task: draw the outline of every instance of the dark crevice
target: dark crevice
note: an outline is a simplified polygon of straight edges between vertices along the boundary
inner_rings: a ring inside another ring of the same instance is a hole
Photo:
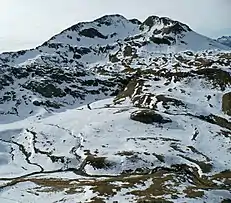
[[[40,168],[40,172],[43,172],[44,170],[42,166],[36,163],[31,162],[29,158],[30,158],[31,154],[32,153],[28,153],[23,145],[18,143],[14,141],[8,141],[1,139],[0,140],[0,141],[12,144],[12,143],[18,146],[20,151],[22,152],[25,157],[25,161],[26,160],[28,164],[33,165],[34,165]]]

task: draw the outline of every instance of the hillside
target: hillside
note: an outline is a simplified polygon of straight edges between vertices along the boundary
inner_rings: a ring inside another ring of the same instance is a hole
[[[83,202],[231,202],[231,152],[230,147],[231,139],[231,87],[230,67],[231,63],[231,48],[191,30],[189,26],[167,18],[152,16],[141,22],[135,19],[129,20],[117,15],[103,17],[91,22],[80,23],[65,30],[35,49],[0,54],[0,153],[0,199],[4,202],[33,202],[35,198],[37,203],[46,201],[66,203]]]

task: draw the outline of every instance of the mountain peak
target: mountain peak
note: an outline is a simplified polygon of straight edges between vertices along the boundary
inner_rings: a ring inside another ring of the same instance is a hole
[[[114,23],[122,22],[124,21],[128,21],[125,17],[119,14],[113,14],[111,15],[105,15],[93,21],[94,22],[102,24],[109,26],[113,24]]]
[[[230,39],[231,39],[231,36],[221,36],[223,37],[219,37],[218,40],[221,39],[225,39],[223,40]]]
[[[132,46],[134,51],[138,53],[142,52],[147,49],[147,53],[153,54],[156,53],[177,52],[187,50],[198,51],[208,49],[228,49],[230,48],[216,41],[193,32],[188,26],[178,21],[176,21],[166,17],[149,16],[143,23],[136,19],[127,19],[123,16],[118,14],[113,15],[105,15],[93,21],[87,22],[80,22],[66,29],[53,37],[41,45],[34,49],[12,53],[7,53],[0,55],[0,64],[9,64],[14,65],[26,62],[28,59],[32,59],[41,54],[56,55],[66,62],[67,55],[69,57],[72,65],[80,62],[83,63],[92,63],[98,61],[97,55],[98,56],[103,53],[108,56],[109,52],[117,52],[121,47],[125,47],[128,45]],[[95,57],[86,57],[93,54]],[[65,57],[62,56],[64,53]]]
[[[231,36],[223,36],[217,39],[218,42],[227,46],[231,47]]]
[[[171,21],[172,22],[174,21],[166,17],[161,17],[153,15],[154,16],[149,16],[143,23],[143,24],[148,26],[151,27],[155,24],[162,23],[165,25],[169,25]]]
[[[141,28],[143,31],[146,25],[150,30],[153,27],[162,25],[163,28],[165,28],[165,30],[162,30],[168,34],[171,32],[175,34],[181,34],[183,32],[192,31],[189,27],[189,26],[178,21],[173,20],[167,17],[151,16],[150,16],[142,23]]]

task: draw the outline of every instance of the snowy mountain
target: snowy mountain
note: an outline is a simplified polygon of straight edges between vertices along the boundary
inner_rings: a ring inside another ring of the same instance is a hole
[[[92,22],[79,23],[69,28],[58,34],[37,48],[30,50],[1,54],[0,59],[0,64],[16,65],[39,56],[40,55],[48,55],[52,58],[54,63],[61,63],[67,65],[79,65],[77,61],[85,64],[92,63],[104,60],[109,61],[108,54],[111,53],[116,52],[120,49],[122,45],[128,44],[136,48],[137,52],[145,54],[145,50],[150,54],[182,51],[187,50],[191,50],[195,51],[211,49],[227,49],[229,48],[211,39],[194,32],[186,25],[168,18],[161,18],[156,16],[152,16],[146,19],[143,23],[135,19],[131,20],[127,20],[123,16],[117,15],[110,16],[105,16]]]
[[[137,20],[128,20],[119,15],[113,15],[111,16],[105,16],[92,22],[80,23],[65,30],[35,49],[9,53],[4,53],[0,55],[1,75],[1,82],[0,87],[1,91],[0,114],[3,115],[0,119],[0,123],[8,122],[8,119],[15,120],[25,118],[30,115],[35,115],[40,109],[42,105],[47,111],[59,109],[63,110],[67,107],[75,107],[81,104],[114,95],[118,92],[127,80],[128,74],[117,74],[123,67],[142,68],[144,63],[147,65],[151,63],[151,58],[164,54],[188,50],[198,51],[202,50],[215,49],[229,50],[229,48],[213,40],[194,32],[186,25],[170,19],[153,16],[149,17],[143,23]],[[104,71],[103,77],[100,75]]]
[[[218,42],[227,46],[231,47],[231,36],[223,36],[217,39]]]
[[[47,202],[90,202],[231,202],[230,186],[231,174],[231,152],[230,148],[231,128],[230,118],[231,114],[231,48],[195,32],[186,25],[170,19],[152,16],[143,22],[135,19],[128,20],[118,14],[100,18],[92,22],[79,23],[56,35],[42,45],[34,49],[16,52],[4,53],[0,55],[0,182],[0,202]]]

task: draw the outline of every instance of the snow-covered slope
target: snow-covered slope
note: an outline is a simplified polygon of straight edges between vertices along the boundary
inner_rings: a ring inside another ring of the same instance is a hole
[[[92,22],[77,24],[50,39],[41,46],[31,50],[0,54],[0,202],[53,202],[169,202],[227,202],[231,200],[230,187],[231,169],[231,124],[230,120],[231,112],[231,52],[229,48],[213,40],[193,32],[188,26],[170,19],[151,16],[146,21],[128,20],[118,15],[103,17]]]
[[[231,47],[231,36],[224,36],[217,39],[218,42],[227,46]]]
[[[143,124],[130,119],[130,115],[140,110],[127,103],[123,105],[114,105],[113,100],[109,99],[91,104],[92,111],[84,105],[82,110],[75,109],[46,118],[39,121],[26,120],[13,124],[1,126],[1,138],[6,143],[1,162],[1,177],[10,181],[2,184],[6,188],[2,192],[2,197],[13,197],[14,191],[7,186],[21,182],[16,186],[21,192],[16,197],[21,201],[28,201],[32,198],[30,192],[22,192],[23,190],[30,191],[44,197],[37,202],[42,202],[50,195],[54,196],[50,202],[60,201],[64,198],[72,202],[76,199],[80,201],[84,197],[83,202],[88,202],[92,198],[112,201],[112,200],[132,202],[144,199],[164,199],[178,202],[182,196],[187,195],[182,201],[190,201],[190,193],[194,191],[197,198],[197,191],[201,191],[199,202],[206,199],[207,195],[212,199],[215,193],[214,203],[219,198],[230,197],[230,193],[226,190],[228,179],[219,179],[220,172],[230,169],[231,160],[230,155],[230,138],[221,132],[226,129],[199,119],[195,116],[202,113],[195,111],[195,115],[185,116],[182,111],[174,114],[164,113],[160,104],[156,110],[157,115],[164,117],[168,122],[157,121],[152,124]],[[182,86],[176,84],[177,90],[198,91],[204,89],[194,86],[190,88]],[[199,135],[195,140],[191,140],[196,126],[199,130]],[[222,187],[224,196],[215,195]],[[211,188],[206,195],[206,184],[211,184]],[[41,174],[49,177],[49,172],[55,180],[47,179]],[[159,185],[159,192],[154,189],[157,180]],[[195,107],[202,102],[203,96],[200,101],[194,103]],[[142,190],[146,190],[147,196],[142,196]],[[186,180],[181,180],[180,176],[187,176]],[[72,194],[67,192],[73,187]],[[171,197],[176,189],[175,198]],[[14,140],[14,144],[10,145],[10,140]],[[73,181],[71,187],[68,181]],[[202,180],[206,183],[196,183]],[[159,179],[166,177],[166,181]],[[211,102],[214,106],[217,102]],[[140,193],[134,193],[140,189]],[[28,177],[23,178],[26,173]],[[66,178],[61,180],[56,178]],[[105,188],[110,185],[110,189]],[[24,156],[26,160],[22,161]],[[23,177],[18,179],[15,177]]]

